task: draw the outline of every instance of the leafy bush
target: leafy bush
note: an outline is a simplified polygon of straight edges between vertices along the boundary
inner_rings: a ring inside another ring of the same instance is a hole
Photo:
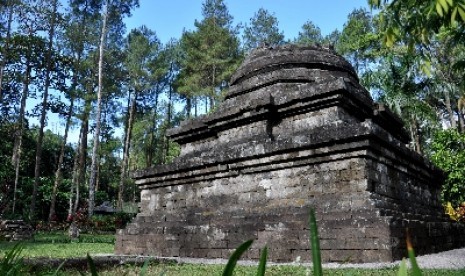
[[[454,208],[450,202],[449,202],[445,204],[445,211],[450,217],[452,219],[456,221],[460,221],[465,222],[465,202],[461,203],[459,207]]]
[[[454,206],[459,206],[461,202],[465,202],[465,134],[461,134],[452,128],[448,130],[442,130],[435,133],[433,141],[431,144],[431,158],[434,164],[446,172],[447,176],[442,192],[442,199],[444,203],[450,202]]]

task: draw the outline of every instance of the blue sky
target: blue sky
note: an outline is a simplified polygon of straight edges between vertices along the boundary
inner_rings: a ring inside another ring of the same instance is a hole
[[[342,28],[347,19],[347,15],[356,8],[364,7],[368,9],[367,0],[248,0],[225,0],[230,13],[234,18],[235,24],[240,23],[249,23],[249,21],[260,8],[263,8],[274,14],[278,18],[280,30],[284,31],[286,40],[296,38],[301,28],[306,21],[310,20],[320,28],[324,36],[336,29],[342,30]],[[203,0],[140,0],[140,7],[135,10],[130,18],[125,19],[128,31],[141,25],[145,25],[156,32],[160,40],[164,43],[168,42],[170,38],[180,38],[182,34],[183,29],[190,30],[195,30],[194,21],[202,19],[201,10]]]

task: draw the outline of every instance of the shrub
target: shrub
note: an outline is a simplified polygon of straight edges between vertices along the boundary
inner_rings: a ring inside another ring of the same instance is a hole
[[[465,202],[462,202],[459,207],[454,208],[451,203],[452,202],[449,202],[445,204],[445,213],[449,215],[452,220],[458,221],[465,222]]]
[[[450,202],[454,206],[459,206],[461,202],[465,202],[465,134],[462,134],[453,129],[442,130],[435,133],[433,141],[431,144],[431,159],[435,165],[444,170],[447,175],[447,178],[443,187],[442,194],[442,199],[444,203]]]

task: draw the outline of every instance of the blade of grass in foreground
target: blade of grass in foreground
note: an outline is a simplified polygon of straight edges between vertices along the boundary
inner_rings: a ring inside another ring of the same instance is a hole
[[[259,265],[258,267],[257,276],[264,276],[265,274],[266,269],[267,255],[267,247],[265,246],[262,251],[260,257]]]
[[[146,272],[148,268],[148,265],[150,260],[149,258],[145,260],[143,265],[142,267],[139,275],[141,276],[145,276],[146,274]]]
[[[9,250],[3,258],[0,263],[0,274],[3,275],[19,275],[20,272],[23,265],[23,259],[21,256],[21,254],[23,250],[23,244],[19,243],[16,243],[13,248]]]
[[[66,260],[64,260],[55,271],[52,275],[56,276],[59,275],[62,268],[66,262]]]
[[[408,276],[408,271],[406,262],[405,258],[403,258],[400,264],[399,270],[397,275],[400,276]]]
[[[222,275],[225,276],[229,276],[233,275],[233,271],[236,265],[238,260],[245,251],[250,247],[253,242],[253,240],[248,240],[239,246],[233,253],[230,257]]]
[[[321,257],[320,247],[319,242],[318,231],[315,217],[315,213],[314,209],[310,209],[310,236],[311,242],[312,258],[314,275],[317,276],[322,276],[323,274],[322,270]]]
[[[93,260],[87,252],[87,259],[91,273],[92,276],[98,276],[97,270],[95,264]]]
[[[412,268],[412,276],[421,276],[422,274],[422,273],[417,263],[413,247],[411,242],[409,233],[407,228],[406,233],[406,240],[407,246],[408,256],[410,260]]]

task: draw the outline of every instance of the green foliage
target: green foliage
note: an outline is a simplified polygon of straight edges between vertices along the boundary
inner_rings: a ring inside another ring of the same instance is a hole
[[[424,1],[406,0],[402,1],[382,0],[369,0],[370,7],[381,9],[380,15],[384,31],[384,40],[388,46],[392,46],[397,41],[402,40],[406,40],[410,43],[421,43],[428,44],[432,35],[438,32],[441,27],[452,27],[463,26],[465,19],[465,0],[430,0]]]
[[[435,165],[442,169],[446,172],[447,176],[442,192],[442,199],[444,203],[451,202],[453,206],[457,206],[464,202],[465,202],[465,134],[460,133],[456,130],[452,129],[440,130],[435,133],[431,146],[431,159]]]
[[[274,46],[279,45],[284,43],[284,36],[283,32],[279,30],[278,24],[278,20],[274,14],[270,14],[270,12],[263,8],[260,8],[254,15],[254,17],[250,19],[250,24],[245,26],[243,40],[244,48],[247,52],[262,45],[267,45]]]
[[[339,35],[335,47],[337,52],[349,60],[361,79],[363,85],[369,84],[369,81],[365,81],[376,60],[379,56],[379,47],[380,49],[378,34],[376,29],[377,25],[376,21],[369,12],[362,8],[360,9],[354,9],[348,16],[347,21],[344,25],[343,29]]]
[[[210,106],[209,109],[212,110],[219,99],[222,91],[226,88],[228,80],[238,66],[241,59],[239,48],[239,40],[236,34],[236,30],[231,27],[229,23],[231,17],[227,9],[222,0],[215,1],[207,1],[204,7],[203,13],[205,17],[202,21],[195,21],[196,30],[191,32],[184,32],[180,42],[183,55],[181,62],[181,70],[177,78],[177,84],[178,92],[186,98],[186,107],[188,116],[190,116],[190,109],[192,104],[192,100],[196,97],[205,97],[208,101]]]
[[[23,250],[23,246],[21,243],[17,243],[4,255],[0,262],[0,275],[21,275],[24,273],[23,268],[23,259],[21,256],[21,254]]]
[[[311,21],[307,21],[302,27],[302,31],[299,32],[298,37],[294,42],[294,43],[304,45],[313,45],[318,43],[322,43],[323,39],[320,28],[317,26]]]

